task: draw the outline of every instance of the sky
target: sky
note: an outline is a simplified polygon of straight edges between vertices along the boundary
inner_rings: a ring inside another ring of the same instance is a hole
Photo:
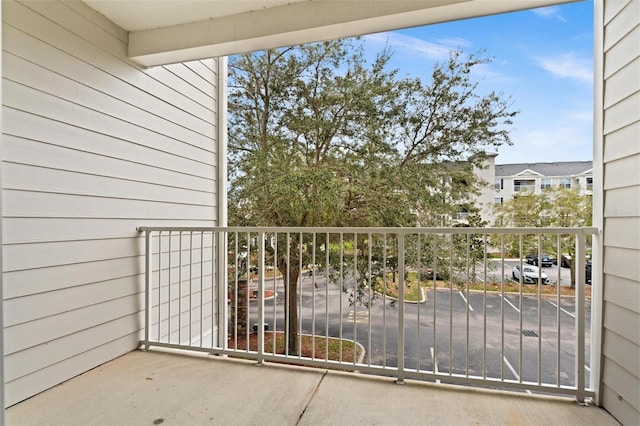
[[[499,147],[496,164],[593,160],[593,0],[563,5],[369,35],[363,37],[365,47],[372,58],[387,45],[393,53],[389,66],[399,69],[401,75],[429,79],[434,63],[447,61],[450,49],[459,49],[469,54],[483,52],[494,61],[476,69],[472,77],[480,83],[480,90],[495,91],[511,98],[512,109],[519,111],[511,131],[513,145]]]

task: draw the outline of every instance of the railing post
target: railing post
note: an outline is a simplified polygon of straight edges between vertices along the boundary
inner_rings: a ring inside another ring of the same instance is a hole
[[[217,277],[218,283],[217,288],[218,290],[217,323],[218,330],[217,335],[217,346],[223,349],[227,349],[228,315],[228,304],[227,300],[228,294],[228,283],[227,270],[228,266],[227,251],[227,232],[218,230],[217,237],[218,250],[217,251]]]
[[[585,405],[585,265],[585,234],[581,233],[576,235],[576,245],[575,247],[576,259],[574,263],[575,273],[575,295],[576,299],[575,306],[575,325],[576,343],[575,354],[576,400],[578,404]]]
[[[146,229],[142,229],[145,233],[145,313],[144,350],[149,350],[150,344],[151,311],[151,262],[152,258],[151,253],[151,232]]]
[[[257,365],[262,366],[264,361],[264,281],[265,259],[265,231],[260,231],[258,239],[258,296],[257,300],[258,306],[258,318],[257,341]]]
[[[397,357],[398,363],[398,377],[396,381],[397,384],[404,384],[404,377],[405,373],[404,368],[404,304],[405,260],[405,241],[404,234],[400,232],[398,235],[398,310],[398,353]]]

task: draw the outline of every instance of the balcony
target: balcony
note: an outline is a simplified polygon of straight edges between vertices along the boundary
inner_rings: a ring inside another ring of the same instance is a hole
[[[564,398],[530,395],[408,381],[401,387],[389,379],[318,369],[313,369],[268,363],[257,369],[251,361],[235,360],[205,355],[181,355],[155,350],[148,352],[134,351],[6,410],[7,424],[31,425],[53,424],[70,426],[96,424],[125,425],[198,425],[203,424],[244,425],[401,424],[515,424],[614,425],[618,424],[607,412],[594,406],[584,407]]]
[[[593,228],[141,228],[145,235],[145,298],[142,348],[68,382],[9,409],[6,418],[16,424],[171,423],[302,424],[334,424],[348,418],[364,423],[507,423],[526,419],[529,423],[617,424],[605,411],[588,406],[598,380],[591,377],[591,323],[590,287],[585,284],[585,254]],[[523,271],[525,252],[565,251],[568,243],[575,255],[575,288],[571,284],[571,274],[559,266],[537,270],[536,277],[515,277],[515,267]]]

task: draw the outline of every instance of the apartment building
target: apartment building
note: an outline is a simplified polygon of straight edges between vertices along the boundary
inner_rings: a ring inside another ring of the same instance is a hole
[[[567,162],[531,163],[522,163],[495,165],[494,184],[494,204],[501,204],[511,199],[516,194],[525,191],[537,193],[553,187],[578,188],[582,194],[592,194],[593,186],[593,161],[569,161]]]

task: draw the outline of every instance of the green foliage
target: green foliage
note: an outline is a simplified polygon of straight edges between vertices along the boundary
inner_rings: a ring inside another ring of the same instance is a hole
[[[498,208],[496,225],[500,226],[521,227],[576,227],[592,225],[592,199],[590,195],[582,194],[575,188],[562,188],[558,187],[546,190],[539,194],[524,192],[518,194]],[[500,247],[503,243],[506,252],[513,256],[525,256],[529,253],[542,254],[546,253],[556,257],[558,253],[568,253],[573,260],[575,249],[575,239],[572,235],[549,236],[543,236],[539,238],[533,235],[506,235],[501,241],[493,240],[493,246]],[[574,284],[573,262],[571,265],[572,284]],[[586,243],[590,245],[590,238]]]
[[[489,62],[488,58],[452,52],[448,61],[435,65],[430,81],[398,77],[398,70],[388,70],[390,51],[383,50],[371,64],[366,62],[360,42],[355,40],[335,40],[312,44],[232,56],[229,66],[229,224],[243,226],[438,226],[442,215],[457,213],[483,185],[475,176],[472,168],[483,166],[483,152],[510,143],[508,131],[516,112],[510,110],[510,102],[497,93],[478,95],[478,85],[470,79],[472,68]],[[270,251],[271,261],[291,283],[285,296],[293,304],[288,313],[292,338],[297,332],[295,286],[306,258],[303,238],[291,237]],[[361,299],[366,280],[386,268],[394,273],[393,258],[384,245],[374,247],[378,271],[365,271],[362,242],[353,241],[353,273],[357,283],[351,294],[351,302]]]
[[[470,80],[470,71],[476,66],[487,63],[489,59],[452,52],[448,62],[436,65],[430,82],[398,77],[398,70],[387,70],[390,53],[383,50],[371,64],[366,63],[360,43],[352,40],[338,40],[236,56],[230,60],[229,88],[229,222],[233,225],[300,226],[394,226],[437,225],[443,214],[456,213],[482,185],[473,174],[473,167],[483,164],[483,151],[509,143],[508,129],[515,114],[498,94],[477,95],[477,84]]]

